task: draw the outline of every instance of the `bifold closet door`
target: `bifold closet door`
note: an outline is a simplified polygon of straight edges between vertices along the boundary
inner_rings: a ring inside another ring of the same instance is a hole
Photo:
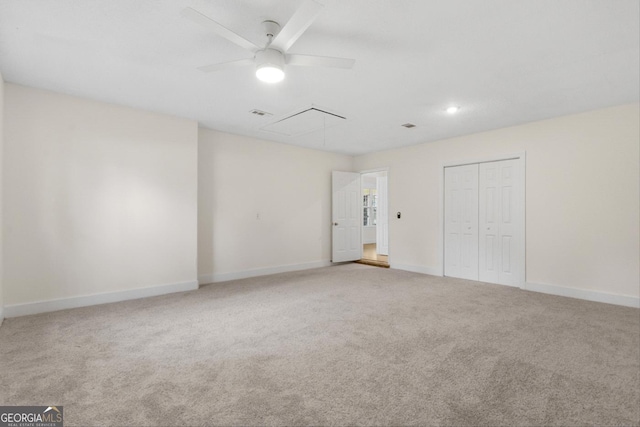
[[[479,164],[479,280],[494,283],[513,286],[518,286],[518,275],[519,269],[517,252],[520,245],[518,233],[520,216],[517,211],[518,201],[518,177],[517,168],[518,164],[516,160],[506,160]]]
[[[478,164],[445,168],[445,197],[444,252],[445,256],[444,271],[445,276],[474,280],[478,280]]]

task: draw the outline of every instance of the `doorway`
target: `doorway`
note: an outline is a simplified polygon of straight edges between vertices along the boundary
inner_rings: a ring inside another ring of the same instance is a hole
[[[360,263],[389,268],[388,219],[388,179],[386,170],[381,171],[367,172],[361,174],[362,226],[362,257]]]

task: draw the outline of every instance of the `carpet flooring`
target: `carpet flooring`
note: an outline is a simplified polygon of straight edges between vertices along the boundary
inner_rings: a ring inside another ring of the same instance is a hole
[[[66,426],[344,425],[470,425],[504,426],[640,425],[640,310],[541,294],[495,285],[350,264],[208,285],[195,291],[5,320],[0,330],[0,405],[63,405]]]

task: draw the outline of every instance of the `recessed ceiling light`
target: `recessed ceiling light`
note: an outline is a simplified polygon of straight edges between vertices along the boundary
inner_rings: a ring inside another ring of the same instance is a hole
[[[458,112],[460,109],[460,107],[458,106],[451,106],[446,109],[446,112],[450,114],[454,114]]]

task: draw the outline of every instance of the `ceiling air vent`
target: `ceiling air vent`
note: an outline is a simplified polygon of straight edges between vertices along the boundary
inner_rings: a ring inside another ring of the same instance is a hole
[[[253,110],[251,110],[250,113],[259,116],[271,116],[274,114],[266,112],[261,110],[255,109]]]
[[[409,129],[412,128],[416,127],[416,125],[411,123],[406,123],[402,125],[400,126],[402,126]]]

